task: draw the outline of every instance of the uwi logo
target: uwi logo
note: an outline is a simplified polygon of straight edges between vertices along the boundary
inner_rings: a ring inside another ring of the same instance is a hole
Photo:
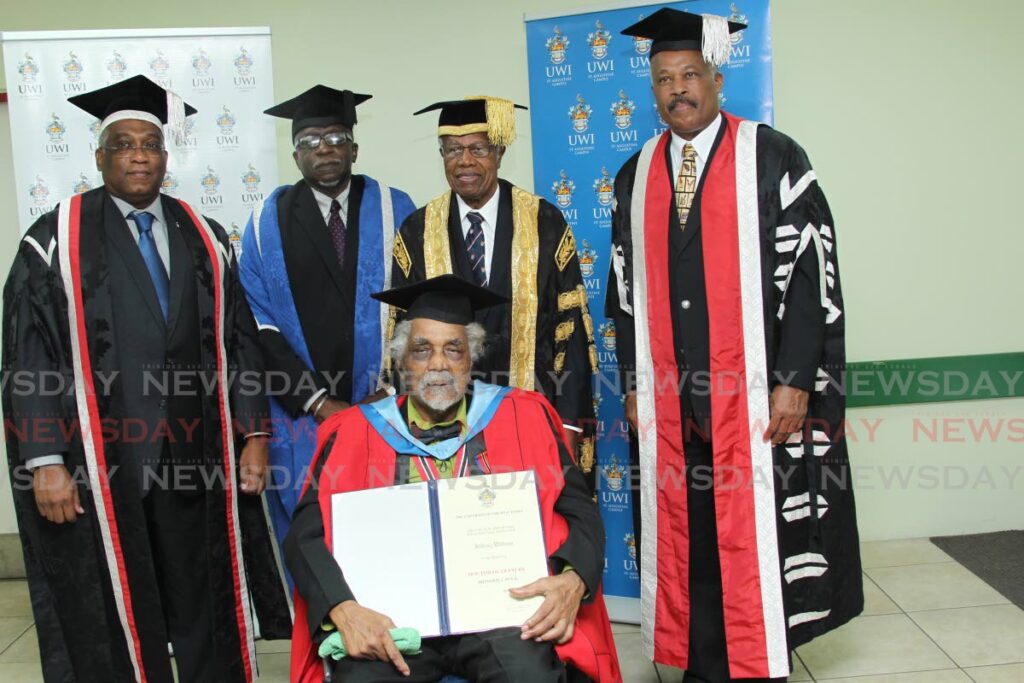
[[[599,335],[604,349],[608,351],[614,351],[616,347],[616,332],[614,322],[609,320],[601,324],[599,328]]]
[[[732,22],[747,24],[747,16],[741,12],[735,3],[730,4],[731,13],[728,19]],[[730,35],[730,43],[735,46],[742,42],[744,30],[740,30]]]
[[[590,47],[592,56],[596,59],[602,59],[607,56],[611,39],[611,34],[603,26],[599,19],[595,24],[595,31],[588,34],[587,42]]]
[[[66,126],[61,120],[59,116],[54,113],[51,118],[46,127],[46,132],[49,138],[52,143],[58,143],[63,142],[63,138],[66,131]]]
[[[653,43],[653,39],[639,36],[633,36],[634,50],[638,55],[644,56],[649,54]],[[639,15],[638,21],[641,20],[646,16],[643,14]]]
[[[595,417],[599,412],[600,407],[603,401],[603,398],[601,394],[595,394],[592,401]]]
[[[603,468],[605,480],[610,491],[616,492],[622,490],[625,472],[625,468],[618,464],[617,457],[613,455],[609,464]]]
[[[242,175],[241,179],[245,187],[248,192],[254,192],[258,191],[261,177],[252,164],[249,164],[247,172]]]
[[[492,507],[496,498],[496,494],[490,487],[484,488],[478,496],[479,501],[483,507]]]
[[[36,206],[45,206],[50,194],[50,190],[45,180],[37,174],[36,181],[29,189],[30,196]]]
[[[546,40],[546,46],[549,56],[550,62],[556,65],[561,64],[565,61],[567,48],[570,43],[568,37],[564,36],[558,26],[555,26],[553,35]]]
[[[195,77],[200,78],[208,77],[210,69],[212,68],[212,62],[203,47],[199,49],[192,59],[192,66]]]
[[[98,139],[102,122],[100,119],[96,119],[89,127],[89,131],[93,136],[94,141],[98,141]]]
[[[173,195],[176,191],[179,185],[178,181],[173,173],[167,171],[161,183],[161,191]]]
[[[228,233],[229,242],[235,254],[236,259],[241,258],[242,242],[242,232],[236,223],[232,222],[231,227]]]
[[[616,127],[620,129],[625,129],[630,127],[632,122],[632,116],[636,108],[636,106],[626,95],[622,89],[618,94],[619,99],[612,104],[611,109],[614,119]]]
[[[80,194],[88,191],[92,189],[92,186],[85,174],[83,173],[79,175],[79,180],[73,184],[72,191],[75,194]]]
[[[170,68],[170,64],[161,50],[156,50],[156,55],[149,63],[149,67],[152,75],[157,78],[165,77]]]
[[[244,46],[241,46],[239,55],[234,59],[234,65],[239,76],[250,76],[254,63],[253,59]]]
[[[217,115],[216,123],[219,128],[222,135],[232,135],[236,120],[229,108],[225,105],[221,114]]]
[[[578,251],[578,256],[581,272],[584,277],[589,277],[593,276],[598,255],[596,251],[591,246],[587,239],[582,239],[582,249]]]
[[[577,103],[569,108],[569,116],[574,130],[579,133],[587,132],[589,126],[589,121],[592,114],[592,110],[591,106],[587,104],[581,95],[577,93]]]
[[[560,174],[560,179],[552,184],[552,190],[554,194],[556,204],[561,208],[566,208],[570,206],[572,202],[572,197],[576,189],[574,182],[570,179],[565,171],[561,169]]]
[[[115,50],[111,59],[106,64],[106,68],[110,76],[111,80],[116,81],[122,80],[127,70],[127,64],[119,52]]]
[[[213,196],[217,194],[220,182],[219,176],[217,174],[209,165],[207,168],[207,173],[202,176],[200,182],[203,189],[206,195]]]
[[[69,59],[65,61],[62,68],[66,76],[67,82],[72,83],[77,83],[81,81],[83,71],[83,67],[74,52],[69,52]]]
[[[636,558],[636,548],[635,537],[633,533],[627,533],[624,537],[624,541],[629,559],[635,562]]]
[[[612,179],[607,168],[603,167],[601,171],[601,176],[594,180],[593,187],[599,204],[603,206],[610,206],[613,200],[614,194],[614,187]]]
[[[25,53],[25,60],[19,62],[17,70],[22,79],[22,83],[27,84],[34,84],[39,73],[39,68],[36,62],[29,53]]]

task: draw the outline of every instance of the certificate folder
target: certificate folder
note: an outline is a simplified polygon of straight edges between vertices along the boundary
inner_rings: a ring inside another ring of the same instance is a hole
[[[518,601],[508,593],[511,588],[523,586],[549,574],[534,471],[527,471],[456,478],[332,495],[333,553],[358,604],[390,617],[397,626],[417,628],[423,638],[521,626],[543,602],[541,596]]]

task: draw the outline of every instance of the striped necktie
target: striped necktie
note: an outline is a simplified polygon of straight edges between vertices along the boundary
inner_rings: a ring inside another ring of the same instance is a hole
[[[159,304],[165,321],[168,319],[169,299],[169,279],[166,269],[157,249],[152,230],[152,225],[155,217],[150,212],[134,211],[128,215],[136,224],[139,234],[138,246],[154,286]]]
[[[681,229],[685,230],[688,217],[695,193],[697,181],[695,148],[689,143],[685,143],[683,149],[682,161],[675,188],[676,205]]]
[[[467,250],[474,277],[478,285],[485,286],[487,281],[485,254],[485,238],[482,227],[483,217],[479,212],[470,212],[466,216],[471,225],[466,235]]]

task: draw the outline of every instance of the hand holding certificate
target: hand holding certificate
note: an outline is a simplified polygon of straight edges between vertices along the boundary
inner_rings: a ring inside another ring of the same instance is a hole
[[[573,637],[576,616],[586,590],[585,584],[575,571],[567,571],[558,576],[545,577],[521,588],[512,589],[511,594],[518,598],[526,598],[539,595],[544,597],[543,603],[522,627],[522,639],[534,638],[538,641],[553,641],[559,644],[569,641]]]
[[[425,637],[484,631],[504,627],[519,627],[533,618],[533,627],[546,626],[545,631],[528,637],[538,637],[553,629],[546,616],[564,617],[567,611],[559,606],[573,593],[567,590],[577,578],[571,573],[562,577],[549,577],[534,472],[518,472],[460,478],[337,494],[332,498],[333,554],[359,604],[388,617],[398,626],[416,628]]]

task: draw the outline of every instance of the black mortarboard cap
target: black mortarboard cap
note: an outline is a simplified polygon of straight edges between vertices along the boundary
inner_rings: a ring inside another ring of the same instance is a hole
[[[69,102],[101,120],[104,128],[115,120],[120,120],[129,118],[145,120],[160,126],[168,124],[174,125],[183,123],[184,117],[196,113],[196,109],[182,101],[180,97],[164,88],[143,75],[137,75],[114,84],[69,98]]]
[[[338,90],[319,84],[297,96],[267,109],[264,113],[273,116],[292,120],[292,134],[293,138],[302,129],[310,127],[322,127],[340,124],[352,129],[357,122],[356,106],[372,98],[372,95],[355,93],[349,90]]]
[[[506,297],[491,290],[477,285],[451,274],[446,274],[408,285],[372,294],[373,298],[406,311],[406,319],[424,318],[452,324],[466,325],[474,321],[474,313],[479,310],[509,302]]]
[[[438,129],[438,135],[453,135],[458,136],[481,132],[487,133],[491,142],[496,145],[507,146],[515,139],[516,133],[514,109],[528,109],[506,99],[480,96],[460,100],[436,102],[414,113],[418,115],[433,111],[440,110]]]
[[[662,51],[674,51],[693,50],[702,51],[705,61],[719,66],[728,61],[731,47],[729,35],[746,28],[746,24],[729,20],[715,15],[700,15],[669,8],[662,8],[621,31],[623,35],[647,38],[653,41],[650,53],[651,57]]]

